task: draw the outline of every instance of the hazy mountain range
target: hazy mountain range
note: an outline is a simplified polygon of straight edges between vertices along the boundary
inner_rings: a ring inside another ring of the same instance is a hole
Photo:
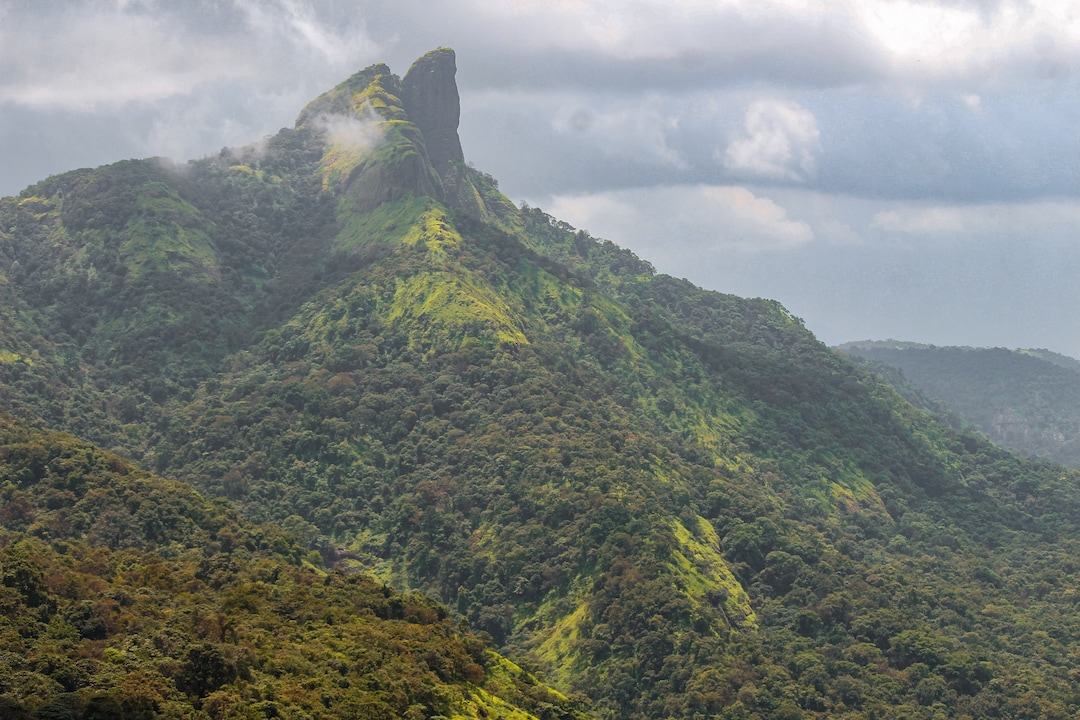
[[[908,400],[938,412],[954,425],[966,423],[996,443],[1022,455],[1040,457],[1074,467],[1080,467],[1080,362],[1070,357],[1042,349],[1023,349],[947,347],[889,341],[865,341],[845,344],[839,347],[845,354],[888,366],[870,366],[889,381]],[[913,389],[923,394],[922,400],[909,393]],[[899,375],[888,368],[899,369]]]

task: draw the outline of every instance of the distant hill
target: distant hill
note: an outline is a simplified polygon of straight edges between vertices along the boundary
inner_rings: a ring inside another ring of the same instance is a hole
[[[0,403],[16,420],[0,453],[0,558],[5,574],[0,638],[0,697],[21,712],[56,718],[53,701],[80,703],[68,716],[116,699],[126,716],[209,717],[571,719],[586,711],[607,720],[816,718],[1073,717],[1079,712],[1080,474],[1050,463],[1018,459],[976,434],[950,428],[820,341],[778,302],[711,292],[659,273],[631,252],[501,195],[495,180],[467,164],[457,139],[458,101],[454,52],[444,47],[422,57],[401,77],[381,63],[359,71],[302,108],[295,125],[258,144],[180,165],[137,159],[51,177],[0,203]],[[149,694],[148,704],[124,703],[124,687]]]
[[[1041,457],[1073,467],[1080,467],[1080,361],[1043,349],[1010,350],[997,348],[940,347],[890,341],[863,341],[838,346],[844,353],[883,364],[900,370],[901,376],[882,367],[872,367],[911,401],[924,404],[956,424],[959,417],[997,443],[1022,455]],[[910,394],[913,388],[923,395],[922,401]]]

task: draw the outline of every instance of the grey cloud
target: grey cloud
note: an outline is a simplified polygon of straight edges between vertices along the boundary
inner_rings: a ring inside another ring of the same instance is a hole
[[[614,157],[639,156],[648,163],[666,166],[681,170],[688,167],[687,163],[670,145],[670,138],[678,130],[678,118],[670,113],[671,108],[663,99],[653,97],[641,100],[630,107],[618,107],[612,110],[593,108],[586,104],[577,102],[566,105],[555,112],[552,124],[558,136],[577,135],[576,140],[584,142],[603,153]]]
[[[719,10],[687,19],[674,17],[667,5],[653,7],[655,16],[639,55],[627,55],[591,42],[561,40],[575,20],[564,18],[544,25],[477,13],[461,24],[461,3],[445,3],[435,7],[415,1],[368,8],[369,27],[384,29],[391,40],[387,51],[406,59],[432,46],[450,42],[443,28],[457,25],[452,42],[458,51],[463,89],[533,89],[537,90],[602,89],[607,92],[678,92],[770,81],[817,87],[840,86],[877,81],[889,74],[888,62],[860,37],[846,17],[809,26],[795,16],[754,18],[733,10]],[[427,21],[416,25],[416,16],[427,15]],[[406,35],[399,29],[411,25],[412,31]],[[635,12],[648,11],[647,4]]]
[[[577,193],[653,184],[725,183],[766,180],[778,185],[800,184],[826,192],[877,198],[939,198],[970,202],[1060,195],[1075,196],[1078,190],[1074,159],[1080,156],[1080,93],[1066,92],[1060,83],[1032,83],[1019,92],[983,91],[974,110],[966,88],[914,96],[905,89],[827,93],[775,88],[638,96],[570,91],[463,94],[461,134],[467,157],[498,177],[513,196],[533,196],[546,192]],[[780,123],[773,111],[753,134],[746,129],[746,110],[753,106],[790,109],[778,117],[804,118],[793,125]],[[642,144],[643,122],[653,116],[653,145]]]
[[[38,23],[71,35],[84,17],[97,17],[95,47],[113,41],[100,18],[121,18],[150,34],[140,42],[121,45],[114,62],[91,69],[88,83],[65,71],[34,80],[33,67],[51,73],[45,44],[25,54],[1,50],[8,103],[30,103],[35,87],[62,99],[73,86],[90,88],[86,102],[146,98],[170,110],[156,121],[157,134],[134,139],[130,152],[203,154],[230,143],[251,141],[288,124],[307,100],[367,63],[384,58],[401,74],[416,56],[435,45],[456,45],[465,116],[461,132],[471,159],[526,195],[554,182],[563,193],[648,183],[731,182],[755,177],[780,183],[807,182],[820,189],[871,196],[981,198],[1075,192],[1071,171],[1060,159],[1075,156],[1076,93],[1052,95],[1062,82],[1054,79],[1047,97],[1032,97],[1033,82],[1022,86],[936,81],[897,88],[889,85],[892,63],[845,9],[801,14],[777,6],[767,12],[737,8],[675,12],[662,5],[642,4],[620,43],[594,43],[544,4],[523,2],[503,7],[462,0],[451,2],[346,3],[329,0],[221,0],[187,4],[151,2],[107,3],[41,5],[24,1],[10,4],[16,23]],[[800,104],[817,119],[822,152],[802,150],[802,162],[771,173],[761,159],[727,151],[764,146],[730,145],[743,126],[745,108],[764,101]],[[265,102],[261,114],[247,109],[215,128],[210,109],[235,110],[223,97],[229,94]],[[983,118],[972,118],[968,107],[950,107],[963,94],[982,97]],[[540,162],[523,172],[520,159],[528,144],[540,145]],[[994,16],[994,4],[952,3]],[[95,74],[126,76],[125,85],[94,81]],[[149,47],[164,48],[149,65],[139,62]],[[575,118],[592,124],[580,133],[565,132]],[[904,93],[924,96],[920,107],[907,102]],[[482,95],[483,115],[467,110]],[[13,38],[48,37],[47,32],[24,32]],[[1008,106],[1019,97],[1023,107],[1018,115]],[[193,131],[187,139],[178,133],[185,124]],[[511,127],[528,128],[528,134],[508,132]],[[11,144],[0,134],[0,151]],[[522,117],[521,102],[534,117]],[[198,122],[176,123],[180,115]]]

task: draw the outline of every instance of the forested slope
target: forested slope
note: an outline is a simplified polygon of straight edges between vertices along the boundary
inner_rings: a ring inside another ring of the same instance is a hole
[[[661,274],[629,252],[500,195],[495,180],[466,165],[458,142],[453,53],[445,48],[422,57],[403,79],[376,64],[310,103],[296,123],[264,144],[175,167],[143,160],[55,177],[0,202],[0,238],[8,316],[1,348],[5,404],[131,456],[132,462],[226,500],[251,523],[276,522],[311,564],[370,572],[393,587],[425,591],[563,692],[581,692],[601,717],[1071,717],[1080,707],[1075,688],[1078,589],[1077,474],[1056,466],[1017,460],[979,437],[949,429],[822,344],[778,303],[709,292]],[[97,221],[95,196],[120,198]],[[544,699],[543,713],[569,713],[570,706]],[[363,582],[342,597],[383,590]],[[446,713],[423,701],[425,717]]]
[[[447,609],[415,593],[401,594],[363,575],[316,572],[294,534],[269,525],[255,527],[238,519],[225,503],[207,501],[185,485],[151,476],[123,459],[66,436],[0,416],[0,716],[7,718],[295,717],[330,718],[453,716],[572,717],[571,704],[492,652],[483,639],[462,633]]]

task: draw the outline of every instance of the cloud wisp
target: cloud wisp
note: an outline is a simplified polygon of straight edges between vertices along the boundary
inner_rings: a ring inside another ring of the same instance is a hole
[[[351,153],[366,153],[376,148],[385,138],[385,133],[379,119],[372,110],[360,118],[353,115],[329,114],[321,114],[312,119],[312,125],[326,136],[327,140],[333,145]]]

